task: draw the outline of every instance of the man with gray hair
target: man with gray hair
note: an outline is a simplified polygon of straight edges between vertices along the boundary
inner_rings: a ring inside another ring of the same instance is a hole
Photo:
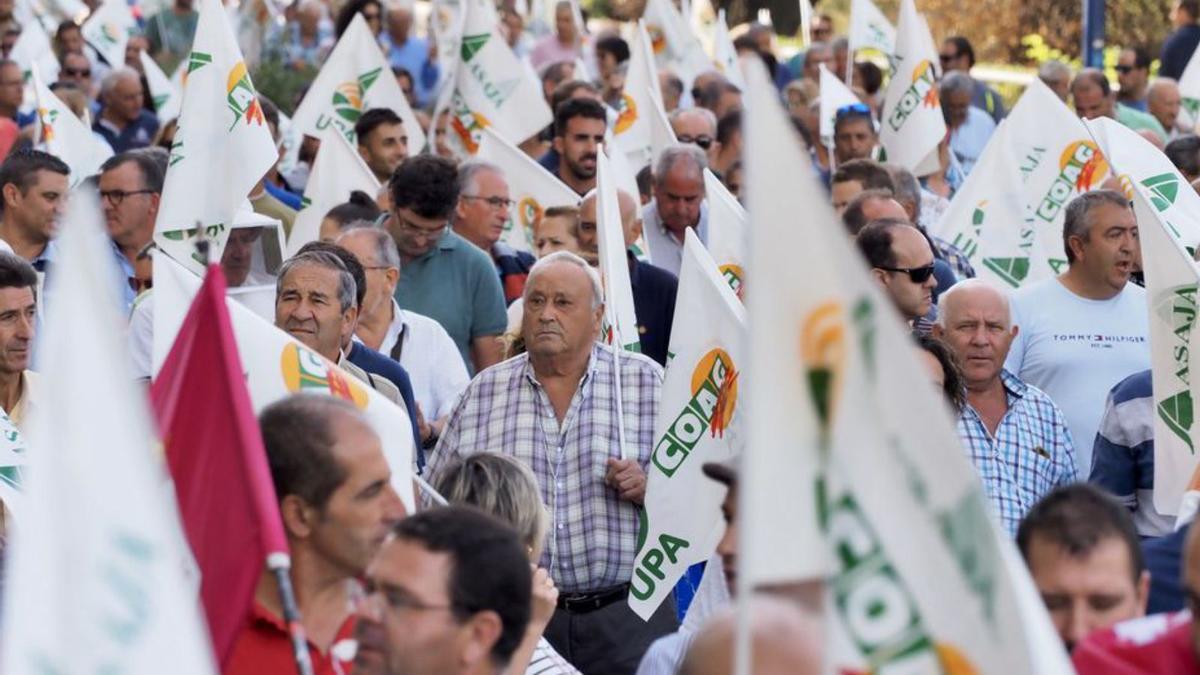
[[[1147,90],[1147,110],[1166,130],[1168,135],[1165,141],[1169,142],[1185,134],[1190,133],[1188,127],[1180,117],[1182,99],[1178,84],[1175,80],[1168,78],[1157,78],[1149,86]]]
[[[140,74],[127,65],[112,70],[103,80],[101,86],[101,110],[92,128],[107,141],[116,154],[150,145],[159,127],[159,122],[156,116],[144,108],[144,93]]]
[[[1065,261],[1051,258],[1050,263],[1054,268],[1068,267],[1061,275],[1020,289],[1012,295],[1013,321],[1021,327],[1008,355],[1005,368],[1020,379],[1045,391],[1064,411],[1076,448],[1078,476],[1088,476],[1092,463],[1092,450],[1107,393],[1123,378],[1150,367],[1146,290],[1129,281],[1139,248],[1136,219],[1126,197],[1118,191],[1100,190],[1084,193],[1067,204],[1063,229]]]
[[[678,276],[681,263],[686,229],[693,228],[701,241],[707,245],[708,228],[705,195],[704,170],[707,166],[706,157],[698,146],[681,144],[666,148],[660,155],[653,173],[653,200],[643,208],[644,235],[655,265]]]
[[[1060,60],[1048,60],[1039,67],[1037,74],[1038,78],[1052,90],[1064,103],[1068,101],[1072,76],[1071,68]]]
[[[459,197],[452,218],[452,227],[455,232],[491,257],[501,282],[506,304],[510,304],[522,295],[528,273],[535,261],[534,256],[525,251],[517,251],[501,239],[508,227],[524,227],[513,218],[512,208],[514,204],[510,196],[509,186],[500,167],[484,161],[469,161],[458,168]]]
[[[116,155],[108,159],[100,168],[98,191],[106,226],[117,263],[123,275],[121,291],[127,311],[131,307],[136,296],[144,287],[149,287],[149,265],[141,264],[139,257],[152,241],[167,165],[167,158],[144,149]]]
[[[399,362],[410,375],[415,400],[425,423],[420,425],[419,438],[427,450],[435,443],[458,395],[470,380],[466,368],[452,339],[436,320],[402,308],[393,296],[401,273],[400,257],[395,242],[386,230],[364,223],[348,225],[335,242],[358,258],[364,269],[366,287],[354,335],[362,344]]]
[[[1045,393],[1002,368],[1010,347],[1019,330],[1012,320],[1008,299],[1002,291],[981,280],[972,279],[961,282],[942,294],[933,334],[947,344],[956,354],[966,386],[966,403],[958,414],[958,433],[982,479],[988,497],[1006,530],[1014,536],[1022,518],[1040,498],[1055,488],[1078,480],[1074,447],[1064,414]]]
[[[939,93],[945,121],[950,134],[950,147],[962,168],[965,175],[969,174],[996,128],[996,122],[987,112],[972,104],[976,83],[966,71],[950,71],[939,81]]]
[[[669,122],[679,143],[695,145],[705,153],[709,164],[713,163],[720,151],[720,144],[717,140],[718,119],[711,110],[701,107],[696,108],[678,109],[671,113],[669,117]]]
[[[604,311],[599,275],[580,256],[561,250],[539,260],[531,270],[525,290],[522,332],[526,352],[481,372],[470,383],[450,417],[428,470],[432,476],[453,459],[480,452],[495,452],[515,457],[535,472],[551,519],[550,534],[540,565],[549,571],[560,591],[556,611],[544,634],[548,642],[580,671],[587,673],[632,674],[651,641],[676,629],[674,602],[665,602],[647,623],[636,617],[627,602],[638,543],[639,509],[645,494],[645,467],[651,456],[663,369],[642,354],[622,353],[618,360],[612,348],[598,342]]]
[[[885,166],[891,175],[894,184],[893,197],[903,208],[909,219],[926,235],[933,247],[936,259],[947,262],[958,278],[974,278],[976,273],[963,251],[951,243],[941,238],[929,234],[929,229],[935,225],[949,205],[945,199],[923,188],[911,171],[898,165],[889,164]],[[946,288],[954,284],[945,284]]]

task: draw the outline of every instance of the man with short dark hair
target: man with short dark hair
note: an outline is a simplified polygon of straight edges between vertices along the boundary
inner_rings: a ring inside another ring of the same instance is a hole
[[[733,166],[741,161],[743,144],[742,123],[742,110],[734,110],[721,117],[718,121],[716,129],[717,151],[715,156],[710,156],[710,168],[723,178],[727,178]]]
[[[1017,534],[1017,544],[1060,637],[1069,651],[1092,632],[1109,627],[1119,622],[1144,615],[1149,583],[1137,535],[1126,511],[1109,496],[1091,485],[1077,484],[1058,488],[1039,501],[1021,522]]]
[[[693,145],[678,145],[664,149],[658,159],[653,175],[654,200],[642,209],[645,239],[655,265],[678,277],[681,262],[686,229],[693,229],[703,244],[708,244],[708,213],[704,177],[707,160],[700,148]]]
[[[1142,112],[1118,102],[1103,71],[1093,68],[1085,68],[1078,73],[1070,85],[1076,113],[1083,119],[1095,119],[1101,117],[1109,117],[1137,132],[1147,131],[1158,137],[1162,143],[1166,141],[1167,133],[1157,119],[1147,113]]]
[[[377,433],[352,403],[330,395],[294,394],[267,406],[259,415],[259,425],[291,557],[290,578],[306,635],[314,673],[348,672],[350,656],[338,644],[351,639],[355,628],[352,589],[380,548],[390,530],[405,514],[403,503],[391,485],[391,473]],[[255,675],[288,672],[296,668],[290,630],[284,621],[277,581],[265,570],[255,592],[255,603],[223,669],[224,675]]]
[[[1128,47],[1121,50],[1115,69],[1117,73],[1119,88],[1117,98],[1118,102],[1129,107],[1142,112],[1147,112],[1147,102],[1146,97],[1151,61],[1150,56],[1143,47]]]
[[[452,221],[453,231],[488,254],[495,266],[504,294],[506,305],[521,297],[527,275],[535,260],[534,256],[525,251],[517,251],[501,239],[506,224],[510,222],[513,203],[503,171],[496,165],[480,161],[469,161],[459,167],[459,196]]]
[[[541,75],[541,79],[543,94],[547,104],[552,104],[552,95],[559,85],[567,81],[572,80],[575,76],[575,61],[560,61],[545,66]]]
[[[36,118],[36,113],[31,117],[22,116],[20,109],[24,101],[24,79],[22,66],[15,61],[6,58],[0,61],[0,116],[14,121],[18,126],[23,127],[33,122],[33,118]]]
[[[55,256],[55,245],[52,240],[68,191],[69,166],[57,157],[37,150],[22,150],[10,155],[0,166],[0,195],[3,201],[3,211],[0,215],[0,237],[16,254],[30,262],[38,272],[45,273]]]
[[[497,675],[504,672],[523,637],[532,612],[530,563],[515,531],[488,514],[466,506],[447,506],[421,512],[399,521],[366,572],[367,596],[359,610],[354,674],[363,675]]]
[[[933,304],[933,289],[939,284],[934,276],[934,258],[931,246],[919,230],[905,220],[886,218],[870,222],[857,234],[856,243],[871,269],[872,276],[902,316],[910,325],[928,314]]]
[[[108,74],[102,81],[100,97],[102,108],[93,125],[93,129],[107,141],[116,154],[150,145],[159,127],[159,122],[156,116],[144,107],[144,92],[140,73],[127,66],[120,66]]]
[[[607,124],[607,116],[603,104],[589,98],[571,98],[560,104],[555,113],[553,148],[560,157],[557,176],[579,195],[585,194],[596,186],[596,165],[598,148],[603,143]]]
[[[845,106],[837,111],[834,124],[834,157],[839,166],[852,160],[870,160],[878,142],[878,134],[870,108],[865,103]]]
[[[1150,367],[1146,296],[1143,288],[1129,282],[1138,247],[1137,224],[1127,199],[1120,191],[1098,190],[1080,195],[1066,205],[1063,233],[1067,270],[1057,277],[1021,288],[1012,295],[1013,322],[1021,327],[1007,358],[1005,369],[1048,394],[1064,412],[1076,444],[1077,474],[1087,476],[1092,464],[1092,448],[1107,393],[1123,378]]]
[[[101,166],[98,182],[98,191],[107,229],[114,251],[114,256],[123,274],[121,290],[127,310],[132,304],[140,280],[136,272],[139,256],[152,241],[165,176],[166,162],[159,154],[140,151],[130,151],[112,157]]]
[[[1164,41],[1160,56],[1159,76],[1180,79],[1200,41],[1200,25],[1196,24],[1200,16],[1200,0],[1177,0],[1173,5],[1170,16],[1172,25],[1175,29]]]
[[[1164,149],[1164,153],[1171,162],[1180,172],[1186,180],[1190,183],[1200,178],[1200,136],[1188,133],[1175,139],[1168,143]]]
[[[404,271],[396,288],[395,298],[401,307],[437,320],[453,338],[470,373],[478,372],[502,360],[502,348],[497,338],[507,326],[504,296],[492,258],[449,229],[449,222],[459,198],[458,173],[454,161],[425,154],[404,159],[389,183],[392,199],[392,217],[387,225],[399,249]]]
[[[29,370],[31,346],[36,337],[37,319],[37,296],[38,280],[36,272],[28,262],[10,252],[0,250],[0,407],[18,428],[22,428],[32,409],[39,405],[36,373]]]
[[[386,184],[399,164],[408,156],[408,137],[401,118],[391,108],[373,108],[364,112],[355,125],[358,152],[381,184]]]
[[[939,56],[942,69],[944,73],[959,71],[969,74],[976,62],[974,49],[969,40],[962,36],[953,36],[945,40],[941,46]],[[1007,115],[1006,110],[1002,97],[993,89],[981,81],[975,80],[975,89],[972,99],[972,104],[987,113],[997,123]]]
[[[669,114],[678,108],[683,94],[684,88],[682,80],[674,73],[669,70],[660,70],[658,74],[659,85],[664,105],[664,111]]]
[[[892,193],[896,192],[893,177],[883,165],[868,159],[857,159],[840,164],[831,177],[831,197],[833,209],[840,215],[854,197],[865,190],[886,190]]]

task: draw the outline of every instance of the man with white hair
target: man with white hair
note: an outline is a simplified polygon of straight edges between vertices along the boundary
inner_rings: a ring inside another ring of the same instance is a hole
[[[1071,68],[1060,60],[1050,60],[1043,63],[1038,69],[1038,78],[1045,84],[1066,104],[1070,93],[1070,86],[1072,75]]]
[[[1158,120],[1166,130],[1168,135],[1165,141],[1169,142],[1180,136],[1189,132],[1188,126],[1180,121],[1180,113],[1182,101],[1181,93],[1177,82],[1169,78],[1157,78],[1149,86],[1147,90],[1147,111]]]
[[[697,107],[685,109],[677,109],[669,115],[669,122],[676,137],[680,143],[698,146],[705,154],[711,165],[720,153],[721,146],[717,139],[717,133],[718,121],[714,113],[706,108]]]
[[[1019,329],[1012,321],[1008,300],[1004,293],[982,280],[971,279],[960,282],[940,296],[938,318],[932,332],[957,354],[966,388],[966,402],[959,414],[958,432],[983,480],[986,493],[1005,528],[1014,535],[1022,518],[1040,498],[1056,487],[1077,481],[1075,453],[1065,416],[1048,395],[1003,368],[1011,344]]]
[[[453,459],[485,451],[515,456],[535,473],[551,518],[550,536],[539,564],[551,574],[560,591],[556,611],[544,634],[554,648],[583,673],[632,674],[644,652],[655,639],[676,630],[675,603],[669,600],[645,623],[627,605],[646,483],[645,468],[652,452],[663,370],[642,354],[624,353],[617,359],[612,348],[598,342],[604,308],[599,274],[582,258],[564,250],[542,257],[531,270],[525,290],[522,331],[526,352],[480,372],[467,388],[450,417],[427,471],[433,476]]]
[[[512,221],[511,210],[514,205],[504,173],[497,165],[481,161],[470,161],[460,166],[458,172],[459,195],[451,221],[454,232],[488,254],[495,265],[504,293],[506,304],[510,304],[522,295],[529,270],[535,262],[534,256],[525,251],[517,251],[501,240],[506,225]]]
[[[113,70],[103,79],[101,87],[101,111],[92,128],[107,141],[116,154],[150,145],[159,127],[159,122],[156,116],[144,108],[144,93],[140,73],[129,67],[123,66]]]
[[[965,174],[969,174],[982,153],[997,125],[990,114],[972,104],[972,99],[976,90],[975,80],[965,71],[951,71],[945,75],[939,83],[939,94],[946,124],[950,134],[950,148]]]
[[[707,166],[707,157],[698,147],[691,145],[676,145],[663,150],[653,172],[653,200],[643,208],[644,235],[653,257],[653,263],[677,276],[681,265],[683,245],[686,229],[693,228],[703,244],[707,245],[708,225],[703,171]]]

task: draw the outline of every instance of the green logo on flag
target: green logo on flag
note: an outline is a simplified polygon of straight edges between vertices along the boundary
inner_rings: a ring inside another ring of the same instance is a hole
[[[22,489],[23,479],[23,470],[21,466],[4,466],[0,468],[0,481],[12,488],[18,491]]]
[[[206,53],[194,51],[190,53],[186,74],[189,75],[204,66],[212,63],[212,56]]]
[[[1170,352],[1175,362],[1174,376],[1178,386],[1177,393],[1160,401],[1157,406],[1158,415],[1171,431],[1182,440],[1194,454],[1190,431],[1194,418],[1194,408],[1190,392],[1189,349],[1190,338],[1197,312],[1196,296],[1199,285],[1193,284],[1173,289],[1163,304],[1159,305],[1156,314],[1169,323],[1174,340]],[[1163,378],[1163,389],[1169,384],[1169,378]]]
[[[1177,196],[1179,187],[1178,179],[1171,172],[1158,175],[1142,180],[1142,185],[1149,189],[1150,195],[1150,201],[1158,212],[1163,212],[1173,204]]]
[[[152,101],[156,111],[161,111],[162,108],[169,99],[169,95],[161,95],[157,96],[153,96]]]
[[[464,62],[470,62],[474,55],[479,52],[491,37],[491,32],[487,33],[468,36],[464,36],[462,40],[461,51],[461,57]]]
[[[1030,262],[1028,258],[984,258],[983,266],[997,275],[1001,280],[1015,288],[1019,287],[1030,271]]]
[[[1192,399],[1189,390],[1184,390],[1162,401],[1157,407],[1158,415],[1172,432],[1187,444],[1194,455],[1194,448],[1191,441],[1190,430],[1194,420],[1194,411]]]

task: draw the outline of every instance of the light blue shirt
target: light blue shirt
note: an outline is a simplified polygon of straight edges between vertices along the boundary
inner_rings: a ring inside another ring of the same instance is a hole
[[[988,141],[996,128],[996,122],[985,111],[973,106],[969,106],[966,121],[951,132],[950,147],[964,174],[969,174],[982,153]]]
[[[666,270],[678,277],[682,260],[683,243],[667,230],[658,214],[656,201],[652,201],[642,209],[643,223],[643,235],[649,248],[651,264]],[[695,230],[702,243],[707,246],[708,230],[708,213],[707,200],[701,202],[699,219]]]
[[[426,105],[437,84],[440,72],[437,63],[428,58],[429,43],[426,39],[410,35],[403,45],[395,45],[386,31],[380,36],[380,41],[387,56],[391,69],[402,68],[409,72],[413,80],[415,97],[419,106]]]

